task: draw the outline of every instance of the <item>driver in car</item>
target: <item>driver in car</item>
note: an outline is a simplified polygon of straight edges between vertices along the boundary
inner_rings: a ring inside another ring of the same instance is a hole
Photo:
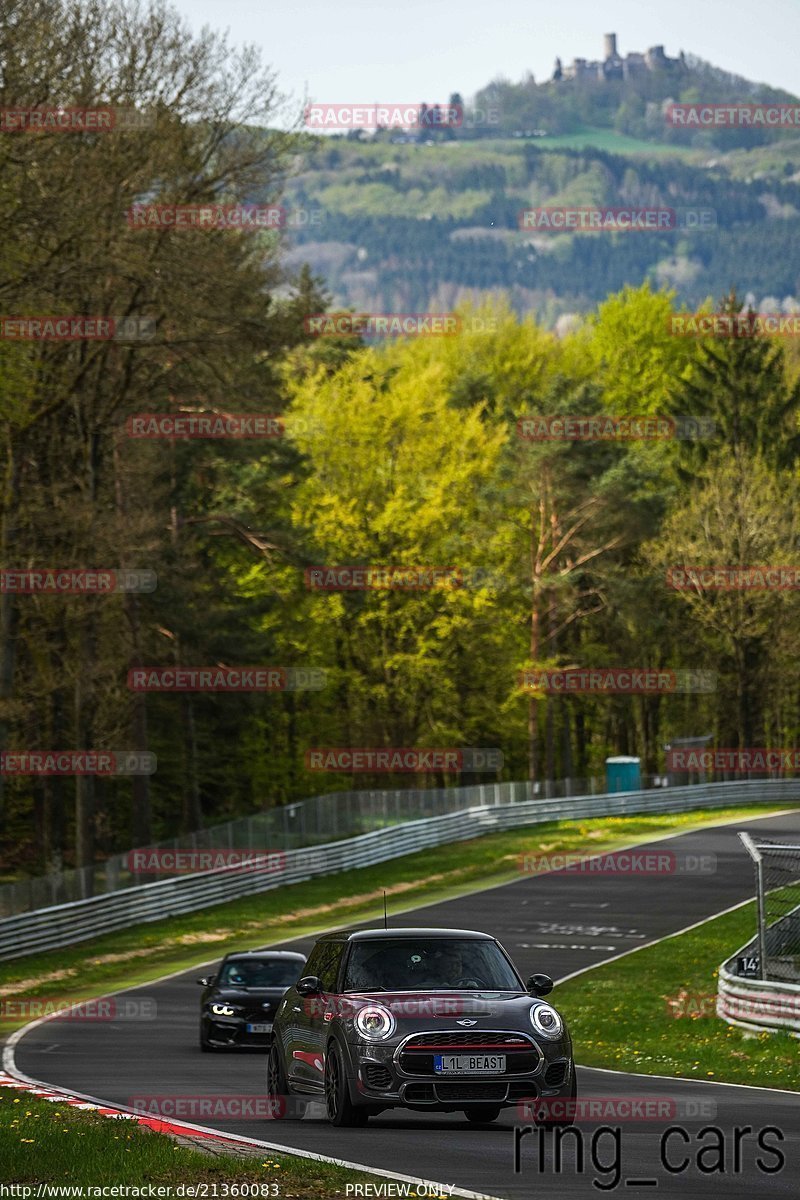
[[[439,953],[437,963],[437,972],[440,976],[440,985],[446,986],[481,987],[480,981],[471,976],[467,967],[465,967],[460,949],[456,946],[446,946]]]

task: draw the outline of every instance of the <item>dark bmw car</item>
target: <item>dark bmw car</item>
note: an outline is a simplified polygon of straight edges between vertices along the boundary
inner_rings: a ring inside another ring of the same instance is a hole
[[[305,956],[294,951],[244,951],[226,955],[215,974],[196,981],[204,987],[201,1002],[199,1047],[204,1051],[242,1047],[267,1047],[271,1044],[274,1015],[287,988],[297,981],[305,962]]]
[[[317,942],[297,983],[288,990],[277,1012],[267,1071],[267,1093],[275,1116],[301,1115],[307,1100],[324,1098],[329,1119],[335,1125],[363,1125],[368,1118],[394,1106],[420,1111],[462,1111],[471,1122],[493,1121],[504,1107],[528,1101],[542,1113],[541,1124],[570,1124],[576,1085],[571,1040],[562,1016],[543,998],[554,986],[546,975],[533,975],[525,984],[499,942],[488,934],[472,931],[413,928],[332,933]]]

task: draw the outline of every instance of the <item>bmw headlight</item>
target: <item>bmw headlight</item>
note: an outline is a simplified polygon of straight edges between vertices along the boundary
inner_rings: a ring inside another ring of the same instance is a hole
[[[396,1028],[396,1022],[392,1013],[382,1005],[371,1005],[360,1009],[355,1018],[355,1026],[360,1035],[369,1040],[383,1040],[390,1036]]]
[[[231,1017],[235,1015],[237,1010],[231,1005],[223,1003],[212,1003],[210,1007],[213,1014],[219,1016]]]
[[[535,1030],[541,1035],[548,1038],[558,1038],[563,1031],[563,1021],[558,1012],[551,1006],[547,1004],[541,1004],[531,1007],[530,1014],[531,1022]]]

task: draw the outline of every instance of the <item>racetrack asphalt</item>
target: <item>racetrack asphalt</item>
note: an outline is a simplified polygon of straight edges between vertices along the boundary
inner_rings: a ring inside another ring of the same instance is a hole
[[[313,1104],[302,1121],[276,1121],[241,1117],[220,1122],[183,1112],[184,1119],[234,1133],[513,1200],[529,1196],[586,1197],[604,1194],[763,1200],[800,1196],[800,1097],[790,1093],[650,1076],[620,1074],[578,1067],[581,1097],[659,1100],[659,1118],[624,1122],[614,1118],[586,1121],[564,1134],[557,1163],[557,1135],[537,1130],[518,1140],[519,1171],[515,1170],[515,1134],[526,1122],[510,1108],[491,1126],[470,1125],[461,1114],[423,1114],[389,1109],[361,1129],[335,1129],[326,1122],[321,1105]],[[685,869],[652,874],[568,873],[522,876],[518,881],[390,917],[391,924],[465,928],[491,932],[505,945],[524,977],[539,970],[559,979],[684,928],[753,897],[753,867],[735,833],[741,828],[795,841],[800,833],[800,810],[766,818],[750,818],[649,843],[661,855],[673,852]],[[59,1018],[34,1026],[16,1045],[16,1067],[31,1078],[118,1104],[133,1105],[136,1097],[263,1097],[265,1058],[263,1052],[201,1054],[197,1042],[200,967],[132,990],[123,995],[156,1000],[156,1020],[79,1021]],[[308,951],[313,937],[274,944]],[[662,1159],[661,1140],[670,1125],[684,1131],[668,1135],[665,1152],[672,1172]],[[776,1148],[785,1160],[777,1171]],[[783,1138],[762,1131],[774,1126]]]

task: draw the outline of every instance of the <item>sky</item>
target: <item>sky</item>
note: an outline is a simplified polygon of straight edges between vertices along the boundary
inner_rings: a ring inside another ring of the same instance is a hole
[[[550,77],[557,54],[567,63],[574,57],[601,58],[604,33],[617,32],[620,54],[663,43],[667,55],[675,58],[681,49],[749,79],[800,93],[800,0],[771,0],[760,7],[749,0],[674,0],[662,6],[649,0],[422,0],[405,0],[398,4],[363,0],[204,0],[170,0],[196,32],[204,25],[228,31],[233,44],[254,43],[277,75],[278,88],[300,109],[304,96],[321,103],[446,101],[453,90],[468,98],[498,76],[517,81],[531,71],[538,82]]]

